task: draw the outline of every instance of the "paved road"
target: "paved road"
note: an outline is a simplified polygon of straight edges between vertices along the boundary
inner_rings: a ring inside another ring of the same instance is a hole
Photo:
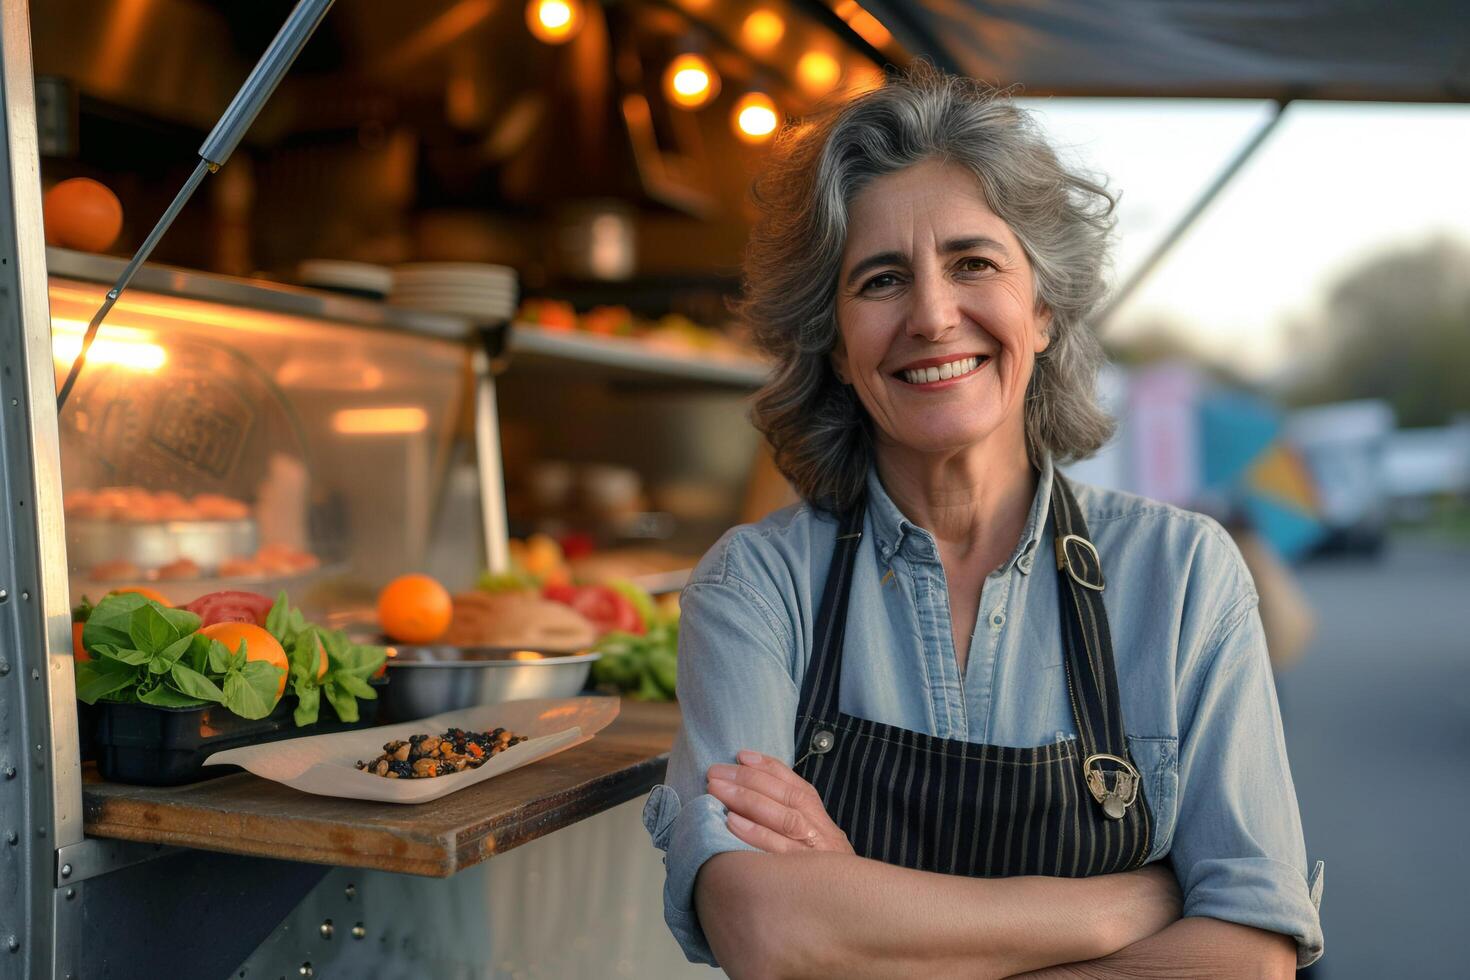
[[[1470,548],[1401,540],[1379,561],[1322,561],[1302,568],[1302,583],[1319,614],[1319,636],[1303,662],[1281,678],[1280,689],[1291,761],[1303,815],[1309,858],[1326,860],[1326,887],[1322,911],[1328,951],[1316,975],[1337,980],[1394,977],[1470,977],[1466,940],[1470,864]]]

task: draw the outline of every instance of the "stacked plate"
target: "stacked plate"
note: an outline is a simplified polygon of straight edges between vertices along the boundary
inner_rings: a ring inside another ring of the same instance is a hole
[[[517,278],[513,268],[477,263],[414,263],[395,267],[391,304],[423,310],[472,318],[482,322],[508,320],[513,317],[517,304]]]
[[[348,261],[316,259],[301,262],[298,268],[298,279],[305,285],[380,300],[388,296],[392,288],[394,280],[393,270],[389,267]]]

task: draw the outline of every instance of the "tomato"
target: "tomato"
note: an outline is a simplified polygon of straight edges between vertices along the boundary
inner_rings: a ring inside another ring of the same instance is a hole
[[[85,662],[92,659],[83,645],[82,637],[85,627],[85,622],[72,622],[72,634],[74,659],[78,662]]]
[[[400,642],[414,644],[430,643],[442,636],[449,626],[453,613],[452,601],[447,589],[428,575],[412,574],[402,576],[392,581],[380,592],[377,602],[377,610],[380,626],[388,636]]]
[[[199,633],[221,642],[233,653],[238,649],[242,639],[246,645],[247,661],[262,660],[273,664],[282,670],[277,695],[277,701],[285,691],[289,669],[289,663],[284,650],[279,642],[263,628],[250,623],[222,622],[202,628]]]
[[[543,589],[543,597],[570,606],[593,624],[600,633],[615,631],[642,634],[646,632],[646,626],[632,603],[625,597],[609,587],[597,585],[579,587],[556,585],[550,585]]]

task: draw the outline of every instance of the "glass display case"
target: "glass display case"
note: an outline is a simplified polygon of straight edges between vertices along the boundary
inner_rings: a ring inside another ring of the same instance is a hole
[[[296,290],[148,268],[104,323],[58,423],[69,574],[73,598],[144,584],[177,603],[216,589],[239,588],[270,594],[287,586],[298,603],[325,613],[368,599],[379,585],[405,570],[426,569],[436,530],[459,541],[472,568],[484,560],[472,511],[443,507],[453,465],[467,460],[473,384],[467,324]],[[105,290],[112,260],[51,249],[49,290],[56,371],[65,374]],[[435,527],[448,513],[469,526]]]

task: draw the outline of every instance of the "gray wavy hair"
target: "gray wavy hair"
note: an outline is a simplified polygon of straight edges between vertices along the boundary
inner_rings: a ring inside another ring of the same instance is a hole
[[[1024,404],[1027,448],[1034,466],[1047,454],[1064,463],[1091,455],[1111,437],[1114,425],[1095,400],[1095,380],[1105,355],[1086,321],[1104,296],[1115,199],[1103,182],[1068,170],[1034,122],[1006,93],[920,65],[888,80],[887,84],[781,136],[771,165],[756,184],[754,195],[760,214],[745,254],[743,299],[736,308],[752,328],[756,342],[777,361],[773,376],[757,395],[751,418],[770,443],[777,467],[808,503],[838,511],[853,505],[862,493],[873,455],[871,424],[853,390],[838,379],[829,360],[838,336],[836,296],[850,201],[869,181],[936,157],[968,167],[978,179],[987,203],[1016,235],[1032,268],[1038,299],[1051,313],[1049,346],[1037,359]]]

